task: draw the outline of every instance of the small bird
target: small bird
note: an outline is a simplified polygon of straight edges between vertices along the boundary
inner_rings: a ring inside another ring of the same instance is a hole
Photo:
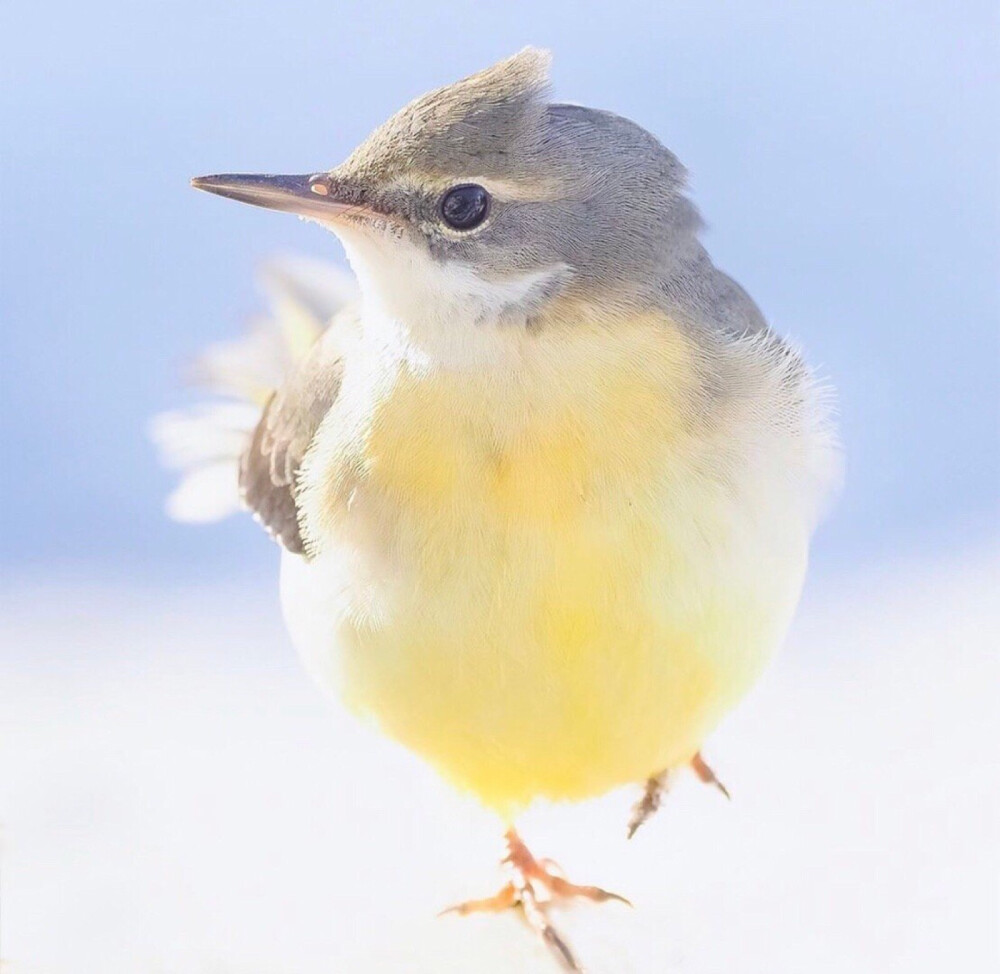
[[[672,773],[685,767],[717,784],[700,751],[707,736],[753,684],[783,639],[800,595],[811,535],[837,474],[837,452],[828,395],[795,349],[771,330],[745,291],[712,263],[699,240],[700,218],[685,192],[685,171],[672,153],[642,127],[613,113],[549,101],[547,52],[529,48],[479,73],[420,97],[386,121],[337,168],[305,175],[213,175],[193,179],[196,189],[316,221],[339,236],[358,282],[358,299],[341,307],[289,366],[241,448],[238,477],[243,501],[282,546],[281,593],[286,624],[308,668],[319,681],[500,816],[507,828],[509,880],[495,896],[454,907],[460,913],[517,907],[567,970],[582,968],[547,916],[550,903],[569,897],[619,899],[598,887],[577,885],[530,852],[513,827],[516,816],[536,799],[583,800],[632,782],[644,789],[628,827],[630,834],[655,810]]]

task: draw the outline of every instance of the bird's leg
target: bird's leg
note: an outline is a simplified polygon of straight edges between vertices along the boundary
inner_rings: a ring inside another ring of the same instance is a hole
[[[442,912],[463,915],[478,912],[497,912],[512,907],[518,908],[528,925],[537,933],[566,971],[582,971],[566,942],[553,926],[548,917],[548,909],[555,901],[576,898],[584,898],[596,902],[615,900],[631,905],[625,898],[595,886],[583,886],[572,883],[565,879],[556,865],[549,860],[538,860],[530,852],[513,828],[505,834],[507,853],[502,863],[512,876],[496,895],[485,899],[466,901]]]
[[[627,838],[631,839],[639,828],[643,824],[658,810],[664,794],[668,791],[672,775],[669,769],[655,776],[650,777],[645,784],[643,795],[633,806],[627,829]]]
[[[633,806],[627,829],[627,837],[632,838],[640,826],[659,809],[663,796],[668,792],[673,773],[669,769],[647,779],[642,797]],[[729,791],[717,777],[714,772],[698,751],[688,763],[701,782],[715,786],[727,799],[731,797]]]
[[[714,772],[708,764],[703,759],[700,752],[697,752],[691,760],[689,764],[701,782],[715,786],[727,799],[731,798],[729,791],[725,786],[716,776]]]

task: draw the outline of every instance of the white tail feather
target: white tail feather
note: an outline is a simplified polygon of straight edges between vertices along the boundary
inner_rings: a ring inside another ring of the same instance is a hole
[[[164,466],[180,471],[181,481],[165,501],[168,515],[181,522],[204,523],[219,520],[240,509],[238,486],[238,464],[270,396],[323,332],[332,316],[354,297],[353,280],[336,266],[317,260],[285,259],[267,264],[260,275],[269,313],[256,319],[243,337],[210,345],[193,364],[190,377],[197,384],[220,398],[188,408],[159,413],[150,422],[149,433]]]

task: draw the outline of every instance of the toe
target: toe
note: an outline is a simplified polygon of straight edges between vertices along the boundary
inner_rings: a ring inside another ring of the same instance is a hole
[[[632,903],[625,897],[596,886],[577,885],[555,876],[550,876],[545,884],[554,896],[569,898],[584,898],[596,902],[618,901],[630,907]]]
[[[507,883],[498,893],[491,897],[466,901],[449,907],[441,911],[438,916],[453,914],[461,916],[482,912],[500,912],[513,906],[518,902],[518,893],[513,883]]]

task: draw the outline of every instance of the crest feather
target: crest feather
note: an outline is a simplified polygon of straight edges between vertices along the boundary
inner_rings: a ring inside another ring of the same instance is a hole
[[[443,125],[460,123],[483,109],[517,108],[539,100],[548,87],[551,57],[550,52],[527,46],[516,54],[485,69],[451,84],[431,91],[415,100],[399,112],[395,118],[409,117],[413,122]]]
[[[363,177],[385,178],[411,166],[434,169],[435,163],[446,166],[461,154],[470,155],[485,163],[493,157],[502,162],[505,153],[534,140],[545,109],[549,83],[548,72],[551,57],[548,51],[527,46],[515,55],[454,83],[431,91],[412,101],[377,129],[354,153],[343,168]]]

